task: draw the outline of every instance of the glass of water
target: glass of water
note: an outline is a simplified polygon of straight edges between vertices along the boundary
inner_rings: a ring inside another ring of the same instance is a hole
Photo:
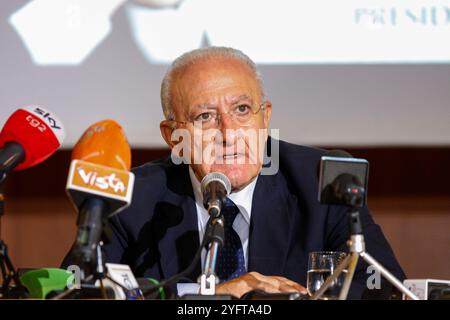
[[[335,270],[344,259],[346,257],[346,253],[342,252],[324,251],[320,252],[312,252],[309,254],[309,258],[307,278],[307,287],[309,295],[312,295],[317,292],[326,280]],[[333,281],[331,285],[323,295],[321,299],[338,299],[347,271],[344,269],[337,279]]]

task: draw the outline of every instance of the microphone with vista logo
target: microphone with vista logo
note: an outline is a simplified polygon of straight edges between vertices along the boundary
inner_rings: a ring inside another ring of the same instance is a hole
[[[52,155],[61,145],[65,135],[64,129],[62,124],[54,114],[43,108],[38,106],[29,106],[15,111],[8,119],[2,129],[0,136],[0,185],[4,182],[10,173],[14,170],[22,170],[36,165],[42,162]]]
[[[98,252],[97,247],[102,238],[103,226],[107,219],[125,208],[130,204],[134,182],[134,174],[129,172],[131,165],[131,151],[123,130],[119,124],[112,120],[105,120],[94,124],[87,129],[75,146],[72,155],[72,159],[66,189],[70,198],[79,211],[77,224],[78,228],[76,240],[71,254],[74,264],[80,266],[82,279],[94,274],[96,269]]]

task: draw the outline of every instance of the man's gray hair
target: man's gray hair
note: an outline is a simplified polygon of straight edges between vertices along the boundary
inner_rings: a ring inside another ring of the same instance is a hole
[[[233,48],[225,47],[207,47],[190,51],[182,55],[175,60],[172,63],[163,79],[161,86],[161,101],[164,115],[167,120],[174,120],[174,113],[172,105],[171,106],[172,99],[170,90],[174,76],[178,71],[187,66],[212,57],[225,57],[237,59],[247,65],[254,74],[255,78],[258,82],[261,91],[262,99],[264,98],[263,84],[261,75],[257,69],[255,63],[245,54],[241,51]]]

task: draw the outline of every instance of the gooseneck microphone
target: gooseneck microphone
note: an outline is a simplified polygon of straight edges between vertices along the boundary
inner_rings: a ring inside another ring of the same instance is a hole
[[[217,255],[220,249],[224,244],[225,238],[224,224],[225,225],[224,217],[221,212],[227,196],[231,190],[231,184],[228,178],[223,173],[217,172],[213,172],[206,175],[202,180],[201,185],[201,189],[203,196],[204,206],[207,210],[210,216],[205,232],[204,239],[204,245],[207,251],[203,272],[199,279],[200,281],[200,294],[203,295],[211,296],[216,294],[215,287],[218,280],[216,276]]]
[[[131,165],[131,151],[123,129],[114,120],[105,120],[94,124],[87,129],[75,146],[72,155],[72,161],[66,188],[68,195],[79,212],[77,224],[78,230],[72,253],[73,262],[80,267],[83,279],[95,273],[97,265],[97,246],[101,240],[106,219],[124,209],[130,204],[134,182],[134,174],[129,172]]]
[[[220,216],[221,210],[226,198],[231,192],[231,184],[227,176],[222,173],[218,172],[213,172],[208,174],[202,179],[201,184],[201,190],[203,197],[203,203],[205,208],[208,212],[211,217],[215,218]]]
[[[29,106],[15,111],[8,119],[4,125],[0,134],[0,184],[2,184],[13,170],[22,170],[36,165],[42,162],[52,155],[61,145],[65,135],[64,127],[59,119],[51,112],[39,106]]]
[[[175,283],[180,279],[189,275],[194,271],[198,261],[201,259],[201,253],[204,247],[209,251],[213,246],[215,253],[222,244],[224,240],[223,219],[221,216],[221,211],[227,195],[231,193],[231,184],[227,176],[218,172],[213,172],[206,175],[201,182],[201,190],[204,201],[204,206],[210,216],[202,241],[190,264],[186,269],[179,273],[154,285],[148,285],[142,289],[144,296]],[[212,259],[206,259],[205,266],[205,270],[214,270],[215,264],[215,255],[208,252],[207,257],[212,257]],[[200,280],[201,284],[200,293],[203,294],[202,289],[205,278]]]

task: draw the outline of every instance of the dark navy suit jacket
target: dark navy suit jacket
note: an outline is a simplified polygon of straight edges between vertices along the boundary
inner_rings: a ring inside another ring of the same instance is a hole
[[[280,275],[298,282],[306,287],[306,282],[308,263],[308,253],[314,251],[348,251],[346,242],[349,237],[349,232],[346,207],[323,205],[318,202],[318,166],[324,151],[279,141],[279,172],[273,175],[259,175],[254,192],[249,235],[248,258],[248,271],[256,271],[265,275]],[[130,265],[137,277],[167,278],[185,269],[191,262],[199,246],[199,236],[196,207],[187,164],[175,165],[168,159],[148,163],[133,170],[136,176],[132,202],[130,207],[112,218],[111,224],[113,232],[111,242],[104,247],[107,261]],[[403,280],[405,276],[379,226],[375,224],[367,208],[360,210],[367,250],[396,276]],[[360,298],[366,286],[367,273],[365,264],[360,261],[351,289],[349,297]],[[195,271],[190,277],[194,282],[201,272],[200,261]]]

